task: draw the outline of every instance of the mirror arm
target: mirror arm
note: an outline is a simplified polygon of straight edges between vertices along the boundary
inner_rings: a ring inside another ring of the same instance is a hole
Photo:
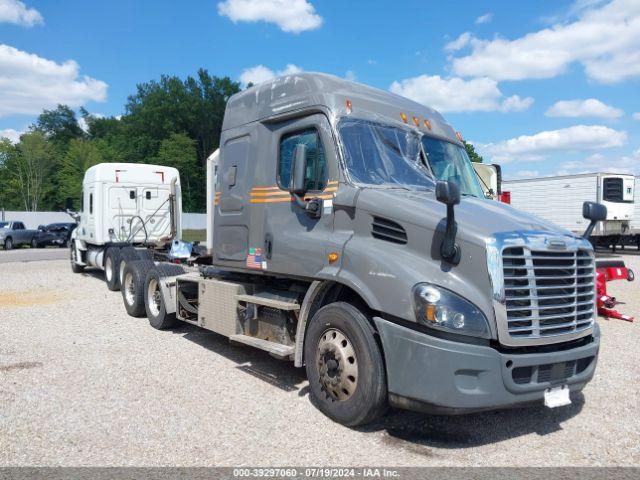
[[[591,220],[590,224],[588,226],[583,234],[583,238],[588,239],[591,235],[594,229],[598,222],[597,220]]]
[[[447,211],[445,235],[441,245],[440,252],[443,258],[451,263],[457,264],[459,261],[460,249],[455,240],[455,222],[454,205],[449,204],[447,207]]]

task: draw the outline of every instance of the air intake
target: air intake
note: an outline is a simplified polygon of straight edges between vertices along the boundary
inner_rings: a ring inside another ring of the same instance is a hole
[[[372,225],[372,236],[378,239],[398,244],[407,244],[407,234],[403,227],[396,222],[379,217],[374,217]]]

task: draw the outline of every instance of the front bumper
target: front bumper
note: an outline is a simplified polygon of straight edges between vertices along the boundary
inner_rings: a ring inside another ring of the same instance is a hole
[[[475,411],[498,409],[535,402],[542,402],[545,390],[553,386],[568,385],[571,392],[578,392],[592,379],[596,366],[600,338],[599,329],[596,323],[592,342],[572,349],[542,353],[524,354],[502,353],[488,346],[471,345],[437,338],[390,322],[375,316],[375,322],[382,341],[386,366],[389,397],[391,403],[398,407],[435,413],[469,413]]]

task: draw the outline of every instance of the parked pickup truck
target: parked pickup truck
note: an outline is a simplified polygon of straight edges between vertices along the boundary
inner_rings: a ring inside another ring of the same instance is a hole
[[[7,222],[0,222],[0,243],[4,248],[6,250],[10,250],[15,247],[24,244],[30,245],[36,233],[36,230],[30,230],[26,229],[24,223],[19,221],[9,221]]]

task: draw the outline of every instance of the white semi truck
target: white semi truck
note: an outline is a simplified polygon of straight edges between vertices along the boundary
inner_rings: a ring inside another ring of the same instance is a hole
[[[87,169],[82,185],[81,208],[79,212],[68,211],[79,224],[72,234],[70,251],[72,268],[76,273],[87,267],[95,267],[104,270],[108,289],[119,290],[125,261],[141,258],[152,259],[152,249],[162,249],[181,236],[181,201],[180,178],[177,169],[165,166],[121,163],[103,163]]]
[[[633,175],[601,172],[582,174],[511,180],[502,181],[502,191],[510,191],[511,205],[520,210],[536,215],[570,231],[578,233],[584,231],[588,223],[582,216],[582,205],[584,201],[598,202],[607,207],[607,218],[596,226],[591,236],[591,240],[595,245],[609,247],[635,242],[640,247],[638,236],[633,233],[632,228],[634,213],[635,180]]]

